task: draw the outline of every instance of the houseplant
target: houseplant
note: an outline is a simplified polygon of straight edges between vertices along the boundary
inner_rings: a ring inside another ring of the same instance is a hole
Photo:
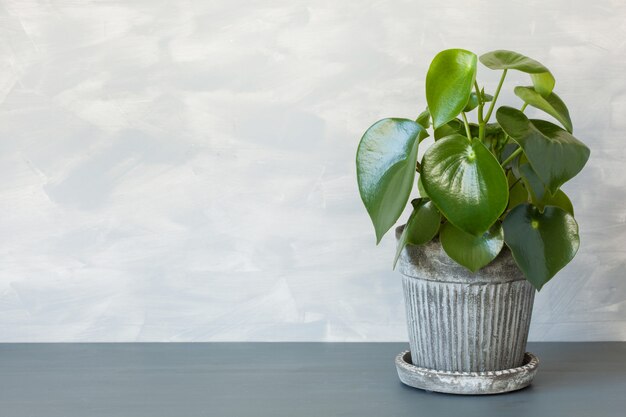
[[[555,79],[549,70],[537,61],[512,51],[498,50],[479,56],[463,49],[448,49],[435,56],[425,77],[427,109],[414,120],[389,118],[378,121],[367,130],[361,139],[356,156],[358,185],[361,197],[374,226],[377,242],[400,218],[416,186],[420,197],[411,201],[412,211],[405,225],[396,230],[398,246],[394,262],[402,272],[411,352],[396,359],[402,381],[421,388],[454,393],[493,393],[518,389],[530,383],[536,369],[537,359],[525,349],[535,289],[539,290],[575,256],[579,246],[578,228],[571,202],[560,186],[580,172],[589,157],[590,150],[572,135],[572,123],[566,106],[554,91]],[[513,70],[530,74],[531,86],[516,86],[513,93],[521,99],[520,108],[502,106],[496,109],[496,103],[507,74]],[[487,69],[501,71],[501,79],[490,96],[475,78],[479,60]],[[553,117],[555,122],[527,118],[524,112],[529,105]],[[419,162],[418,149],[432,140]]]

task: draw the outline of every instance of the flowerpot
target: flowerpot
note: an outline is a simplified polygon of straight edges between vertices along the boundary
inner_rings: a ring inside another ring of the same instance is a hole
[[[410,385],[433,391],[468,394],[482,394],[504,392],[522,388],[530,383],[536,371],[537,359],[531,354],[526,354],[526,347],[535,291],[515,263],[510,251],[505,247],[495,260],[474,274],[448,257],[438,240],[421,245],[407,245],[397,264],[402,276],[410,349],[410,354],[399,355],[397,362],[400,378]],[[398,238],[401,233],[401,227],[395,231]]]

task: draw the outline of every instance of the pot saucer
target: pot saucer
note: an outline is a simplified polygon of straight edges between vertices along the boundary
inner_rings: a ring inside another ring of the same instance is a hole
[[[404,384],[424,390],[454,394],[478,395],[503,393],[521,389],[529,385],[535,376],[539,361],[535,354],[525,352],[523,366],[504,370],[480,372],[468,372],[440,371],[420,367],[412,365],[410,351],[404,351],[397,355],[395,362],[399,378]]]

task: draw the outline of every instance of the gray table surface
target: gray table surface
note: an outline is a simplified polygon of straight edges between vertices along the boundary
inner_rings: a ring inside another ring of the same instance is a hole
[[[182,417],[205,416],[316,416],[413,416],[547,416],[590,417],[626,415],[626,343],[530,343],[528,349],[538,355],[541,362],[537,377],[529,388],[511,394],[477,397],[458,396],[425,392],[402,385],[395,374],[394,356],[408,346],[402,343],[196,343],[192,344],[0,344],[0,416],[92,417],[101,416],[171,416]]]

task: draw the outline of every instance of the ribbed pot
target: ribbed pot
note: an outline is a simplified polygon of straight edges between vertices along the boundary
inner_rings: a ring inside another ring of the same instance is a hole
[[[474,274],[447,257],[438,239],[423,245],[407,245],[398,263],[399,269],[403,276],[403,286],[411,356],[414,365],[425,368],[444,371],[478,372],[502,370],[518,367],[523,363],[532,311],[535,291],[515,263],[509,250],[505,247],[495,260]],[[397,237],[401,235],[402,227],[396,230]]]

